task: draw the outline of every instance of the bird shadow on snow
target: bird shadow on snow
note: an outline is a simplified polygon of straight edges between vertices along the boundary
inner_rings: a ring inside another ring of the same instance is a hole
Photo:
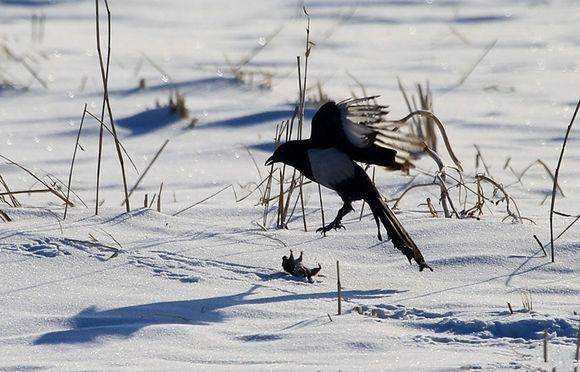
[[[236,306],[272,304],[276,303],[306,300],[329,299],[337,297],[335,292],[326,292],[303,294],[290,294],[279,296],[252,298],[259,285],[255,285],[248,290],[238,294],[189,300],[160,302],[123,307],[100,311],[94,306],[90,306],[71,318],[69,323],[73,329],[46,333],[34,341],[34,345],[70,344],[94,342],[101,337],[129,337],[143,328],[152,325],[170,325],[174,324],[195,325],[206,325],[225,321],[227,318],[220,310]],[[379,298],[399,292],[395,290],[347,290],[342,292],[345,299],[360,300],[364,299]]]

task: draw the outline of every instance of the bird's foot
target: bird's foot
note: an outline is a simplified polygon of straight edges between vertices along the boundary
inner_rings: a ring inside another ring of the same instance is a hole
[[[316,231],[320,233],[324,233],[329,231],[333,229],[335,230],[340,229],[345,229],[345,227],[339,222],[334,221],[332,222],[326,226],[319,228]]]

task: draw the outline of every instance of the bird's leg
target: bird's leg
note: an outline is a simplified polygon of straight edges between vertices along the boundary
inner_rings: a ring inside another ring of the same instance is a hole
[[[380,228],[380,223],[379,219],[377,215],[373,213],[373,216],[375,220],[377,226],[378,238],[379,241],[382,241],[382,238]]]
[[[342,218],[347,214],[352,211],[354,211],[350,202],[345,200],[343,205],[338,212],[337,216],[336,217],[331,223],[326,226],[317,229],[317,232],[322,232],[320,233],[326,232],[332,229],[338,229],[340,228],[345,229],[345,228],[341,223]]]

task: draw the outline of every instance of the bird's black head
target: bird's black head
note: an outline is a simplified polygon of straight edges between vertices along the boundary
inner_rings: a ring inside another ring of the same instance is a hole
[[[302,141],[289,141],[278,146],[278,147],[274,152],[267,160],[265,164],[267,166],[279,162],[292,166],[296,168],[300,168],[306,155],[305,149],[303,147]]]

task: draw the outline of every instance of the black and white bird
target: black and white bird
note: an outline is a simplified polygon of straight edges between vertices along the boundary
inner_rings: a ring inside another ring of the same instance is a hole
[[[378,230],[378,239],[382,241],[380,227],[382,223],[393,243],[410,261],[415,260],[421,272],[424,268],[432,269],[426,262],[417,246],[390,209],[382,199],[377,189],[364,170],[355,161],[398,169],[402,166],[396,161],[396,150],[384,147],[389,135],[382,127],[376,126],[386,114],[385,107],[367,103],[371,97],[363,99],[351,99],[339,103],[329,102],[323,105],[313,117],[311,125],[311,135],[310,139],[289,141],[280,145],[266,162],[266,166],[280,161],[297,169],[307,178],[337,192],[343,203],[335,219],[329,224],[316,231],[323,232],[344,227],[341,223],[343,217],[353,210],[352,201],[364,200],[371,208]]]

